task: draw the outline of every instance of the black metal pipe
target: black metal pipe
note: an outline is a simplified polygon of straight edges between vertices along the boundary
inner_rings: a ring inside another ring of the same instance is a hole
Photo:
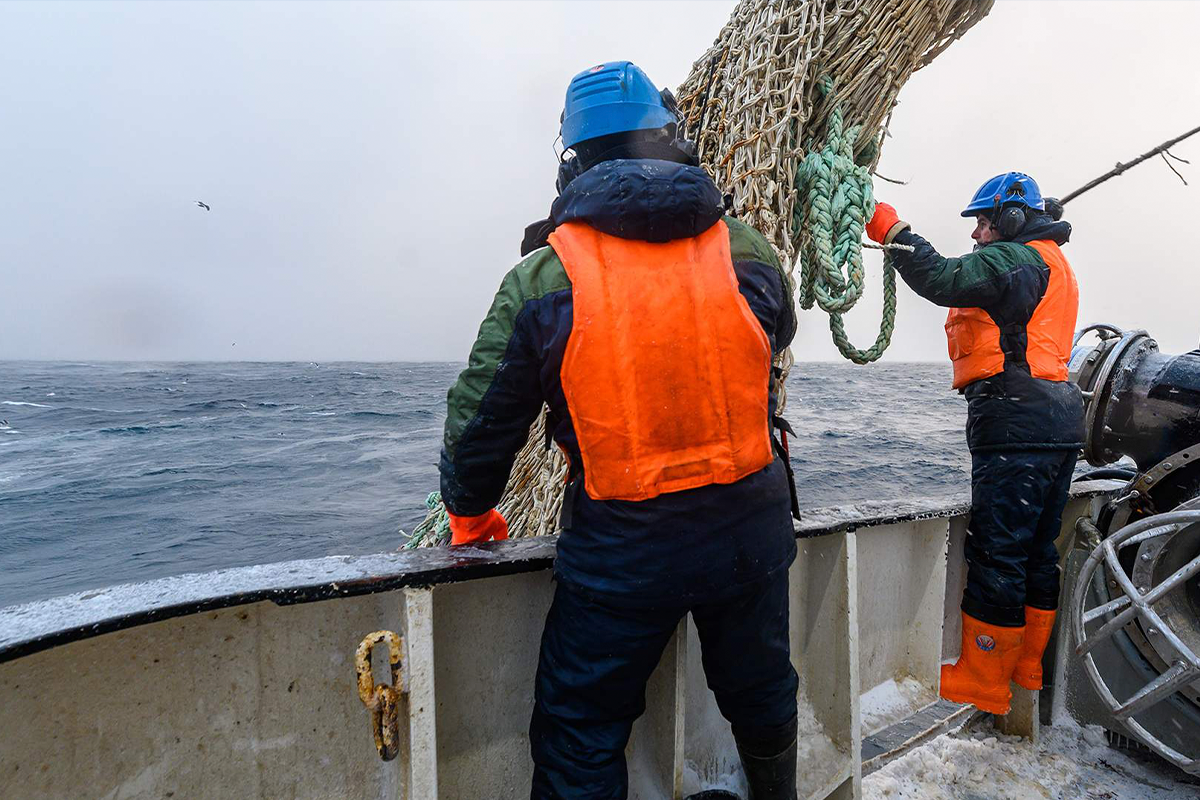
[[[1170,455],[1200,442],[1200,353],[1195,352],[1177,356],[1163,354],[1152,348],[1130,351],[1112,371],[1107,386],[1099,388],[1103,404],[1095,418],[1095,425],[1102,425],[1097,440],[1106,456],[1129,456],[1143,472]]]

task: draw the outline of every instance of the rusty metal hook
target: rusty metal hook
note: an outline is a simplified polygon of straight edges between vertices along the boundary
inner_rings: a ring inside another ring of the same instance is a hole
[[[382,630],[368,634],[357,647],[355,657],[355,667],[359,697],[371,715],[372,730],[377,750],[383,761],[391,761],[397,756],[399,749],[398,709],[400,696],[406,693],[400,682],[402,663],[401,637],[394,632]],[[372,671],[371,658],[374,646],[386,640],[388,644],[391,685],[374,683]]]

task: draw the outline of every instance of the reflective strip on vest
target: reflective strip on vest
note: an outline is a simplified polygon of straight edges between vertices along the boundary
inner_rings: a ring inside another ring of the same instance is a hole
[[[572,283],[573,323],[561,370],[561,380],[582,456],[586,491],[594,500],[645,500],[667,493],[714,484],[729,484],[762,469],[772,461],[768,404],[771,360],[770,341],[740,292],[731,259],[728,228],[720,221],[698,236],[659,244],[611,237],[577,221],[560,225],[549,238]]]
[[[1046,291],[1026,326],[1027,347],[1025,356],[1032,377],[1052,381],[1068,380],[1068,366],[1078,312],[1079,292],[1076,277],[1058,245],[1051,240],[1038,240],[1026,244],[1039,253],[1049,268],[1049,281]],[[1005,359],[1000,340],[1000,329],[985,310],[977,308],[950,309],[945,326],[950,357],[953,363],[953,388],[960,389],[973,382],[999,374],[1005,367]]]

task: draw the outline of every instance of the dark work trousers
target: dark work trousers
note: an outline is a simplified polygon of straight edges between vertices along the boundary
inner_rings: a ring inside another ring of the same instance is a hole
[[[1015,627],[1025,624],[1024,605],[1049,610],[1057,608],[1059,593],[1059,557],[1054,543],[1058,536],[1078,453],[1074,450],[1046,450],[1038,451],[995,451],[972,453],[972,507],[965,552],[969,572],[961,608],[965,613],[990,624]]]
[[[746,592],[720,603],[662,608],[626,608],[607,604],[575,586],[559,583],[545,624],[536,681],[534,710],[530,727],[531,751],[535,766],[531,796],[535,800],[624,800],[629,792],[624,751],[634,722],[644,711],[646,683],[682,617],[690,611],[698,631],[705,674],[723,716],[729,720],[738,739],[767,748],[795,735],[798,678],[789,656],[787,569],[783,569]]]

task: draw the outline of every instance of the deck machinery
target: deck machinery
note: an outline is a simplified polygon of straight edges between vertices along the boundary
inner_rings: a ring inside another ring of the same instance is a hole
[[[1124,480],[1124,486],[1090,516],[1079,518],[1073,543],[1064,554],[1063,615],[1057,645],[1047,658],[1054,661],[1057,689],[1051,708],[1064,710],[1080,721],[1103,725],[1113,743],[1147,747],[1190,773],[1200,774],[1200,348],[1184,355],[1165,355],[1145,330],[1125,331],[1110,325],[1092,325],[1078,334],[1071,362],[1071,377],[1084,393],[1087,430],[1084,458],[1097,469],[1090,476]],[[1095,345],[1079,344],[1092,331],[1100,338]]]

